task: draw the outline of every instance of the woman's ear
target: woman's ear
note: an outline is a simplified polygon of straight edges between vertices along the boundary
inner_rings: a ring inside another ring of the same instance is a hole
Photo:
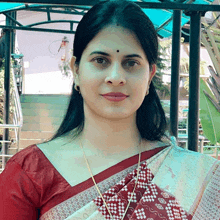
[[[70,61],[70,67],[73,73],[74,73],[75,65],[76,58],[77,57],[73,56]]]
[[[76,59],[76,58],[74,55],[71,59],[70,63],[70,67],[73,73],[75,85],[76,83],[78,86],[78,66],[75,65]]]
[[[149,86],[151,82],[156,73],[156,64],[153,64],[151,68],[150,69],[150,73],[149,82]]]

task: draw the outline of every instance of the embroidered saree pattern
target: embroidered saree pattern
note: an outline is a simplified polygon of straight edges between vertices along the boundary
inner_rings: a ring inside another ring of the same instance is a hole
[[[125,220],[128,219],[132,220],[152,218],[153,219],[162,219],[167,220],[176,219],[189,220],[193,217],[187,213],[183,210],[178,202],[175,198],[159,188],[156,184],[152,183],[154,177],[150,170],[147,167],[147,163],[142,164],[137,186],[133,197],[126,215]],[[135,184],[137,172],[137,168],[135,170],[117,184],[104,193],[103,196],[106,201],[111,213],[115,220],[119,220],[123,218],[124,213],[132,194]],[[99,211],[104,215],[105,219],[111,219],[107,209],[100,196],[94,200],[95,204],[99,207]]]
[[[182,149],[176,146],[166,148],[147,160],[141,163],[140,171],[137,185],[129,207],[124,220],[136,220],[140,219],[155,220],[173,220],[177,219],[182,220],[200,220],[204,219],[209,220],[219,220],[220,216],[220,167],[219,162],[212,158],[193,152]],[[59,205],[43,215],[40,220],[53,219],[80,220],[110,220],[111,218],[105,205],[104,205],[94,186],[82,192],[83,196],[76,195],[67,202]],[[137,176],[137,164],[127,169],[123,172],[118,173],[99,183],[98,185],[109,208],[114,220],[121,220],[132,194]],[[82,205],[71,212],[64,214],[65,218],[56,218],[52,217],[52,210],[57,209],[57,212],[62,212],[61,206],[64,208],[68,203],[74,205],[77,202]],[[184,195],[184,191],[191,192],[190,186],[194,187],[197,185],[195,192],[190,199]],[[93,192],[93,196],[91,196],[82,204],[83,197],[90,192]],[[197,167],[188,167],[193,160],[197,163]],[[195,185],[191,183],[193,174],[195,177]],[[180,165],[180,167],[175,167],[179,164],[187,167],[185,171]],[[190,169],[195,169],[190,174],[184,172],[190,172]],[[202,170],[198,169],[200,165]],[[203,176],[199,175],[203,172]],[[181,167],[181,172],[178,171]]]
[[[164,149],[152,157],[141,163],[140,171],[137,185],[128,210],[124,219],[127,220],[136,220],[140,219],[153,220],[173,220],[177,219],[182,220],[220,220],[220,165],[219,161],[207,156],[195,152],[191,152],[175,146],[171,146]],[[135,165],[110,177],[97,184],[98,185],[109,208],[114,220],[121,220],[132,194],[137,176],[137,165]],[[82,192],[81,200],[85,199],[85,195],[89,193],[89,191],[94,192],[93,199],[86,199],[83,205],[78,194],[70,199],[68,203],[74,205],[77,201],[81,204],[78,210],[73,210],[69,217],[66,213],[66,218],[49,218],[49,213],[51,214],[52,210],[44,214],[41,219],[92,220],[109,220],[111,218],[101,198],[96,191],[94,186]],[[64,207],[68,204],[66,200],[64,203],[57,206],[57,212],[61,212],[61,206]],[[194,195],[191,191],[195,191]],[[189,195],[185,196],[186,192]],[[183,167],[186,167],[184,171]]]
[[[219,163],[214,171],[213,169],[212,175],[213,173],[213,177],[212,179],[208,185],[209,186],[205,189],[204,196],[203,196],[195,214],[193,220],[208,219],[206,220],[216,219],[220,219],[220,166]]]

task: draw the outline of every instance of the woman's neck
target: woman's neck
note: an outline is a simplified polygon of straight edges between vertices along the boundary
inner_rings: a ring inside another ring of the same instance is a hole
[[[85,148],[89,148],[91,150],[96,151],[103,152],[104,155],[109,155],[119,153],[123,151],[126,151],[132,148],[132,149],[139,150],[135,147],[138,146],[140,142],[140,135],[136,125],[136,114],[135,116],[128,118],[113,120],[109,120],[105,118],[97,117],[85,117],[85,122],[84,129],[82,133],[79,138],[80,138],[81,142]]]

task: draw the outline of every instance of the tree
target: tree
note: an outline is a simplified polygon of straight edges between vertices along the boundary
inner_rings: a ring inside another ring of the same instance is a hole
[[[153,82],[156,89],[159,95],[162,99],[169,95],[170,95],[170,88],[169,84],[164,84],[162,77],[169,69],[170,71],[171,56],[169,50],[170,52],[171,44],[171,40],[166,40],[164,41],[160,41],[159,46],[159,55],[157,65],[157,69],[155,77],[153,78]]]
[[[214,68],[211,66],[208,67],[211,74],[208,80],[200,80],[200,116],[203,129],[205,136],[210,140],[211,144],[218,145],[220,144],[220,51],[219,53],[220,47],[220,24],[219,20],[220,14],[213,12],[212,14],[214,18],[210,23],[207,18],[202,18],[203,29],[201,35],[202,43],[206,48],[209,54],[214,66]]]

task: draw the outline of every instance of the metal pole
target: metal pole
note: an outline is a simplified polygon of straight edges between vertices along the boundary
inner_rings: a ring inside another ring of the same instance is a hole
[[[201,12],[195,12],[197,11],[190,13],[190,49],[189,70],[189,102],[188,123],[188,149],[194,151],[198,151],[198,146],[199,126],[199,83],[200,61],[200,43],[201,33],[200,35],[201,27]]]
[[[182,11],[176,10],[174,10],[173,17],[173,25],[172,46],[172,56],[171,77],[171,88],[170,109],[170,130],[173,136],[174,135],[177,139],[178,137],[178,115],[179,95],[179,76],[180,56],[180,52],[181,32],[181,19]]]
[[[11,54],[15,53],[15,30],[12,31],[11,47]],[[16,21],[17,13],[16,11],[15,11],[13,12],[11,12],[11,17],[13,17]],[[11,21],[11,25],[14,26],[16,25],[15,22]]]
[[[5,124],[9,124],[10,103],[10,66],[11,48],[11,30],[5,29],[5,65],[4,84],[4,106],[3,119],[3,123]],[[9,130],[7,127],[5,130],[4,128],[3,140],[9,141]],[[5,150],[3,145],[3,149],[5,152],[6,155],[7,153],[7,151],[8,143],[5,144]],[[6,23],[8,26],[10,22],[8,18],[6,18]]]

